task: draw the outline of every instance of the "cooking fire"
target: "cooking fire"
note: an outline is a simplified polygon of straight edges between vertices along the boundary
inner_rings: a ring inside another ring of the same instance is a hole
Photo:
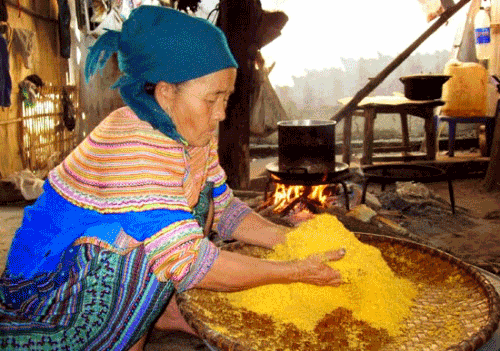
[[[270,208],[274,213],[286,216],[296,214],[303,211],[313,214],[318,213],[320,209],[325,209],[335,204],[338,200],[338,185],[323,184],[311,186],[301,185],[294,185],[279,183],[279,178],[272,176],[275,181],[274,191],[270,194],[266,194],[266,201],[262,204],[261,208]]]

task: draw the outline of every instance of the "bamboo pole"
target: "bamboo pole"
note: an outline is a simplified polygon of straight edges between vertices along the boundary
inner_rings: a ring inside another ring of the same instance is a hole
[[[400,54],[374,78],[369,81],[348,103],[331,118],[331,120],[339,121],[348,115],[352,115],[359,102],[371,92],[393,71],[418,48],[418,46],[422,43],[441,26],[448,21],[447,20],[471,0],[461,0],[455,5],[447,9],[429,28],[406,49]]]

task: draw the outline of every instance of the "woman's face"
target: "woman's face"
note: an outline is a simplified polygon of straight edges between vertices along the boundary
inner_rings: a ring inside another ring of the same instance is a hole
[[[237,69],[233,68],[227,68],[187,82],[177,86],[166,83],[170,90],[164,105],[159,101],[161,105],[171,117],[180,135],[192,146],[206,146],[215,134],[219,122],[225,119],[225,112],[229,97],[234,90]]]

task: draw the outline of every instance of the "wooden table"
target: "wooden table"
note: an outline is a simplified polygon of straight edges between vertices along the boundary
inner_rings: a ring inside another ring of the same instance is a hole
[[[400,114],[402,130],[402,147],[388,148],[384,148],[385,151],[403,151],[403,160],[412,159],[407,155],[410,149],[407,115],[411,115],[425,119],[426,154],[425,159],[434,160],[436,156],[436,135],[434,117],[434,109],[438,106],[444,105],[445,102],[441,100],[428,100],[422,101],[410,100],[401,96],[376,96],[365,98],[359,103],[356,110],[352,115],[356,116],[361,116],[365,118],[364,128],[363,155],[360,164],[369,165],[373,163],[373,155],[374,151],[382,151],[379,149],[374,150],[373,144],[374,124],[377,114]],[[351,151],[351,140],[352,116],[344,117],[344,138],[343,162],[350,165]],[[338,100],[341,104],[345,105],[352,99],[349,97]]]

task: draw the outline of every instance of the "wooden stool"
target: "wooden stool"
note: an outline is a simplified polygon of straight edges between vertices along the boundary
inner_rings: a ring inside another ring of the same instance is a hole
[[[343,162],[350,165],[351,151],[351,139],[352,115],[363,116],[364,121],[363,155],[361,160],[361,164],[366,165],[371,165],[374,161],[374,152],[403,152],[403,156],[398,158],[403,161],[408,161],[420,159],[430,160],[434,160],[436,155],[436,143],[434,119],[435,114],[434,109],[445,104],[443,100],[430,100],[420,101],[410,100],[401,96],[374,96],[364,98],[358,105],[353,114],[345,117],[344,126]],[[374,126],[375,120],[378,114],[398,114],[401,116],[402,136],[402,147],[385,148],[374,149]],[[409,138],[407,118],[410,115],[424,119],[424,123],[426,146],[426,155],[420,156],[409,154]],[[337,101],[344,105],[348,104],[351,98],[344,98]]]
[[[453,157],[454,153],[456,134],[456,127],[457,123],[480,123],[485,125],[486,129],[487,154],[488,156],[491,149],[492,143],[496,117],[494,116],[481,116],[459,117],[439,115],[435,116],[436,136],[440,123],[444,122],[448,122],[449,129],[448,146],[448,153],[449,157]]]

